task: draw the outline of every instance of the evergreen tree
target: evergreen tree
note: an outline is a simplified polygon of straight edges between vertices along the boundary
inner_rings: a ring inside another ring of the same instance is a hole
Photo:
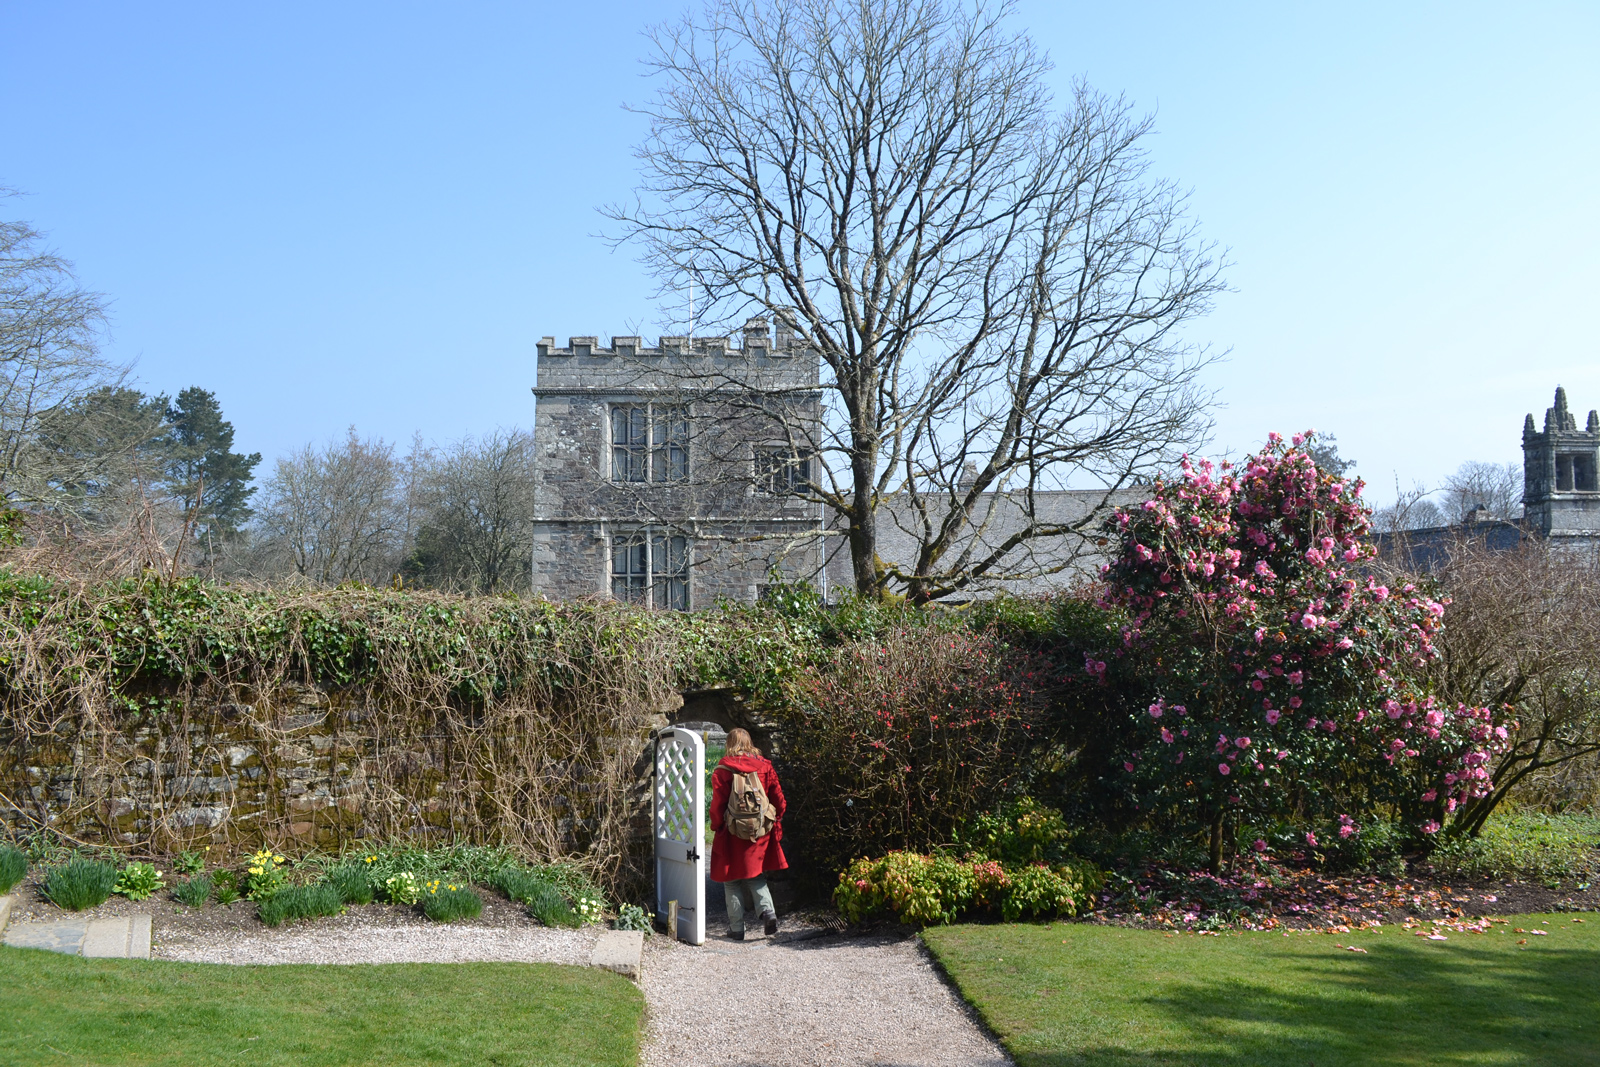
[[[148,396],[133,388],[106,386],[77,397],[43,415],[31,449],[27,451],[23,467],[38,484],[40,498],[72,512],[92,518],[108,495],[137,480],[154,481],[163,477],[170,441],[166,419],[168,397]]]
[[[210,556],[216,543],[232,538],[253,513],[247,503],[256,490],[250,484],[254,468],[262,461],[259,452],[248,455],[232,452],[234,432],[231,422],[224,419],[213,393],[195,386],[182,390],[168,407],[165,415],[170,426],[168,473],[171,492],[187,512],[197,512],[195,535]]]

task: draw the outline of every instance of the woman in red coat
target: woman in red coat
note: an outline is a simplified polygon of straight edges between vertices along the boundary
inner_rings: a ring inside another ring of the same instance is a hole
[[[711,878],[724,885],[730,936],[737,941],[745,938],[745,917],[747,910],[759,916],[769,937],[778,931],[778,923],[766,877],[767,872],[785,869],[788,865],[781,848],[782,822],[786,804],[774,767],[755,747],[747,730],[736,728],[728,733],[725,753],[712,775],[713,789],[710,814],[714,835],[711,857]],[[731,832],[727,825],[727,808],[736,773],[756,773],[776,814],[771,832],[749,841]]]

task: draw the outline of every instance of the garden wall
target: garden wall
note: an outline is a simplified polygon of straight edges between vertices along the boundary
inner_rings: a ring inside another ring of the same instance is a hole
[[[258,590],[148,579],[93,586],[0,572],[0,827],[13,838],[48,829],[70,842],[155,852],[200,845],[341,850],[360,840],[420,837],[505,845],[534,862],[577,862],[603,882],[636,882],[647,872],[649,737],[685,706],[681,692],[703,675],[727,684],[719,665],[737,658],[751,626],[632,610],[613,603],[458,597],[390,590]]]
[[[513,719],[502,719],[503,729],[445,721],[397,723],[397,713],[361,690],[294,686],[249,704],[213,697],[193,699],[178,711],[113,730],[71,728],[24,740],[13,735],[0,750],[0,822],[15,837],[47,826],[69,840],[155,850],[208,844],[247,849],[266,844],[339,851],[360,840],[415,836],[514,843],[545,856],[585,853],[607,832],[601,823],[622,816],[635,853],[648,830],[648,728],[668,721],[659,715],[608,738],[584,738],[601,767],[584,758],[542,759],[519,744]]]

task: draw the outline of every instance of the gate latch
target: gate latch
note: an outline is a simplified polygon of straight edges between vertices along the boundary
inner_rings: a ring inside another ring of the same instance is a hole
[[[686,860],[689,862],[697,862],[700,857],[699,853],[695,847],[691,845],[686,847]]]

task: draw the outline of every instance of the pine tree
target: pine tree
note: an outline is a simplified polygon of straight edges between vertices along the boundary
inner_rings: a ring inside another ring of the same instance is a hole
[[[192,386],[180,392],[167,411],[171,440],[168,472],[173,495],[187,511],[196,514],[195,535],[209,557],[220,542],[231,539],[253,512],[247,503],[256,490],[250,484],[253,470],[261,461],[260,453],[244,454],[232,452],[234,432],[231,422],[224,420],[213,392]]]

